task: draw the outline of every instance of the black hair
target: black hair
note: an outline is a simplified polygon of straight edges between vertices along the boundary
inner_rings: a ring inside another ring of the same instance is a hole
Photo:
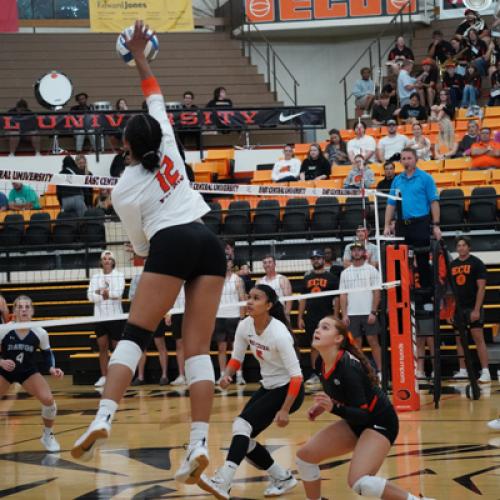
[[[416,97],[420,103],[420,97],[417,92],[413,92],[410,96],[409,99],[414,99],[412,98]]]
[[[122,98],[117,99],[116,103],[115,104],[115,110],[119,110],[119,105],[122,100],[127,104],[127,103],[126,99],[121,97]]]
[[[415,159],[416,160],[418,159],[417,155],[416,150],[410,147],[406,147],[401,151],[401,155],[404,153],[411,153]]]
[[[470,248],[471,248],[471,240],[469,237],[465,236],[459,236],[455,238],[455,245],[456,245],[461,241],[465,242],[466,245]]]
[[[124,136],[125,140],[130,144],[130,151],[135,160],[140,161],[143,167],[149,172],[153,172],[159,168],[160,164],[160,157],[158,152],[162,138],[162,131],[160,125],[157,120],[148,114],[140,114],[134,116],[129,120],[125,129]]]
[[[28,107],[27,101],[24,99],[19,99],[16,103],[16,108],[27,109]]]
[[[386,166],[391,165],[394,167],[395,167],[395,162],[391,160],[386,160],[388,161],[385,161],[383,166],[384,168],[384,170]]]
[[[71,155],[66,155],[63,159],[62,163],[62,167],[65,168],[69,168],[73,170],[78,170],[78,167],[75,161]]]
[[[363,128],[365,132],[367,128],[367,124],[364,121],[360,120],[355,123],[353,129],[357,128],[360,124]]]
[[[188,90],[187,90],[183,93],[183,97],[186,97],[184,96],[189,95],[194,99],[194,97],[195,97],[193,92]]]
[[[254,286],[254,288],[266,294],[267,300],[273,305],[269,311],[269,315],[283,323],[292,335],[292,331],[287,316],[286,318],[285,310],[276,293],[274,289],[268,285],[262,284],[258,284]]]
[[[220,99],[220,93],[222,90],[226,91],[226,88],[221,86],[214,89],[214,92],[213,97],[216,101]]]

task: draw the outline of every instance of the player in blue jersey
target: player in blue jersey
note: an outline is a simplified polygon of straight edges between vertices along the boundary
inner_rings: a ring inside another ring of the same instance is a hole
[[[0,397],[6,393],[10,385],[16,382],[22,385],[26,391],[40,401],[42,408],[41,414],[45,426],[41,439],[42,444],[50,452],[60,452],[60,446],[53,433],[53,425],[58,410],[48,383],[39,371],[36,355],[37,348],[41,350],[44,363],[50,374],[56,378],[61,378],[64,374],[62,370],[55,367],[55,360],[50,348],[48,332],[39,327],[33,327],[29,329],[0,329]],[[31,322],[34,312],[32,301],[28,296],[22,295],[15,299],[13,306],[14,322]]]

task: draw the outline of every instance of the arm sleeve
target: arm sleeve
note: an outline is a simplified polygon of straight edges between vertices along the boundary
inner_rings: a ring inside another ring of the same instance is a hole
[[[248,344],[245,333],[246,331],[246,320],[239,322],[238,326],[235,333],[235,338],[233,346],[233,350],[231,355],[231,359],[235,359],[241,363],[243,362],[245,356],[245,352],[248,346]]]
[[[39,340],[44,364],[46,369],[48,370],[53,367],[55,367],[55,359],[51,350],[50,347],[49,337],[47,331],[42,328],[34,327],[33,331],[37,336]]]
[[[480,259],[478,262],[478,266],[476,275],[476,279],[479,280],[487,280],[487,270],[484,264]]]
[[[95,303],[101,302],[103,300],[101,295],[100,295],[96,293],[97,287],[97,281],[98,275],[93,275],[90,281],[88,290],[87,291],[87,296],[89,301]]]
[[[140,208],[132,204],[125,203],[118,206],[114,204],[115,209],[121,220],[127,220],[126,231],[132,245],[135,253],[140,256],[143,257],[147,256],[149,251],[149,242],[143,230]]]
[[[119,272],[121,273],[117,273],[112,277],[109,290],[109,298],[117,300],[122,298],[125,286],[125,281],[123,273]]]
[[[356,97],[360,97],[363,96],[364,92],[362,91],[360,82],[361,81],[357,80],[354,85],[352,90],[352,94]]]
[[[283,324],[284,331],[283,332],[276,341],[276,346],[277,348],[284,366],[286,367],[291,378],[293,377],[302,376],[302,373],[297,355],[293,346],[293,340],[290,333]]]

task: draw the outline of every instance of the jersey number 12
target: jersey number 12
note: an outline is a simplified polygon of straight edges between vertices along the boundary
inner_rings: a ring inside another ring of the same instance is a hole
[[[174,186],[175,186],[180,176],[179,171],[174,169],[174,163],[166,154],[163,158],[160,169],[155,176],[159,183],[161,188],[164,192],[168,192]]]

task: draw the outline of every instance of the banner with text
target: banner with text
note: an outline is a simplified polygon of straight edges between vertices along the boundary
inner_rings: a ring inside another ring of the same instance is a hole
[[[192,31],[194,26],[192,7],[192,0],[89,0],[89,10],[91,31],[98,32],[110,32],[119,33],[125,28],[134,24],[135,20],[142,19],[157,32]]]
[[[245,0],[246,17],[253,23],[267,23],[326,20],[381,16],[394,16],[407,4],[408,0],[307,0]],[[415,13],[417,9],[417,0],[411,0],[408,8],[404,9],[404,13],[410,12]]]

